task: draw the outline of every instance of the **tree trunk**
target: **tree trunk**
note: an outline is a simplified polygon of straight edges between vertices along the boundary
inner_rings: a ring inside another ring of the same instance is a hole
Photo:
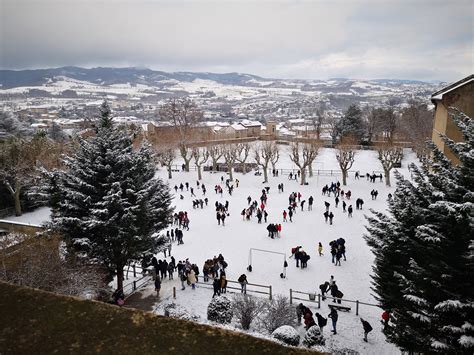
[[[243,174],[244,176],[247,172],[247,170],[245,162],[242,162],[243,166]]]
[[[232,181],[233,181],[232,164],[228,164],[228,168],[229,180]]]
[[[171,179],[172,179],[172,166],[170,163],[167,167],[168,173],[168,178]]]
[[[266,165],[263,167],[264,181],[263,183],[267,183],[268,181],[268,165]]]
[[[20,197],[20,188],[18,187],[17,186],[16,190],[13,195],[14,199],[15,209],[15,214],[16,216],[20,216],[22,215],[22,211]]]
[[[301,185],[305,185],[306,181],[306,170],[307,169],[304,168],[300,169],[300,173]]]
[[[308,166],[309,177],[313,177],[313,174],[312,161]]]
[[[197,165],[198,175],[198,180],[202,180],[201,165]]]
[[[391,186],[390,181],[390,170],[384,169],[385,180],[386,186],[390,187]]]
[[[343,169],[342,170],[342,177],[343,181],[342,183],[345,187],[347,184],[347,170]]]
[[[212,159],[213,171],[217,171],[217,159]]]
[[[124,275],[123,266],[117,266],[117,289],[122,290],[123,290],[123,285]]]
[[[188,172],[190,171],[190,160],[192,159],[186,160],[188,159],[184,159],[185,163],[185,171]]]

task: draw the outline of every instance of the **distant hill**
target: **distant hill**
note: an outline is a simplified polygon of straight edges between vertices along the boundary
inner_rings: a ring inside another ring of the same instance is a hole
[[[225,74],[211,73],[177,72],[171,73],[160,71],[155,71],[150,69],[129,67],[125,68],[113,68],[99,67],[90,69],[77,67],[61,67],[61,68],[27,70],[0,70],[0,83],[2,89],[27,86],[41,86],[47,84],[56,77],[61,76],[102,85],[109,85],[125,83],[154,86],[165,80],[175,80],[183,82],[191,82],[196,79],[211,80],[222,84],[231,85],[241,85],[246,86],[249,82],[258,81],[269,81],[256,75],[233,73],[223,73]]]

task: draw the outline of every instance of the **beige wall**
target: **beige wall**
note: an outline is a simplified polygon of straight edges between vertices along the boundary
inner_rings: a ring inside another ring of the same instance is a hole
[[[448,93],[443,96],[442,100],[437,101],[433,128],[433,134],[432,138],[434,143],[442,150],[447,157],[457,165],[459,161],[449,148],[445,144],[439,136],[439,133],[444,134],[454,141],[462,141],[463,137],[462,134],[452,119],[448,115],[447,107],[456,107],[467,115],[472,118],[474,117],[474,83],[472,82]]]

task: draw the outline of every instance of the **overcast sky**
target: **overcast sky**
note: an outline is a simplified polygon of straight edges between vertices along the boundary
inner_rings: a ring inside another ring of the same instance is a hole
[[[474,2],[470,0],[371,0],[285,1],[227,1],[93,0],[0,0],[0,67],[4,69],[42,68],[72,65],[89,67],[98,66],[137,66],[168,71],[242,72],[277,78],[325,79],[332,77],[363,78],[389,78],[454,81],[473,73]]]

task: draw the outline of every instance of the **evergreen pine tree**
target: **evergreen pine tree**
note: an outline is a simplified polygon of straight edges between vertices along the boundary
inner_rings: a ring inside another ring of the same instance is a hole
[[[361,141],[364,135],[364,125],[362,117],[362,112],[360,108],[355,104],[351,104],[348,108],[343,117],[338,123],[338,131],[341,137],[346,137],[351,136],[355,137],[359,141]]]
[[[392,310],[393,324],[384,331],[388,339],[403,349],[413,352],[448,354],[472,354],[474,350],[474,304],[473,269],[474,173],[474,127],[472,119],[457,111],[451,111],[450,115],[463,133],[464,141],[456,143],[443,136],[444,140],[462,163],[454,166],[432,143],[433,156],[428,166],[419,168],[412,164],[413,182],[406,180],[397,174],[397,188],[393,199],[389,206],[389,215],[374,212],[375,217],[369,218],[368,235],[364,236],[375,255],[373,289],[382,308]]]
[[[150,254],[157,251],[164,241],[157,233],[167,226],[172,210],[170,206],[171,198],[168,187],[159,179],[154,179],[155,167],[150,149],[144,145],[137,151],[133,150],[131,138],[123,132],[113,127],[110,111],[102,110],[101,126],[97,128],[97,135],[87,140],[80,138],[78,149],[74,156],[66,159],[67,171],[62,173],[60,182],[52,189],[56,191],[60,187],[61,200],[53,216],[53,225],[63,234],[69,252],[84,255],[103,264],[111,273],[117,275],[117,286],[120,290],[123,286],[123,269],[130,261],[137,261]]]
[[[100,111],[100,118],[99,127],[105,127],[109,128],[112,127],[112,122],[113,118],[111,116],[111,110],[109,105],[108,104],[107,100],[104,100],[99,109]]]

